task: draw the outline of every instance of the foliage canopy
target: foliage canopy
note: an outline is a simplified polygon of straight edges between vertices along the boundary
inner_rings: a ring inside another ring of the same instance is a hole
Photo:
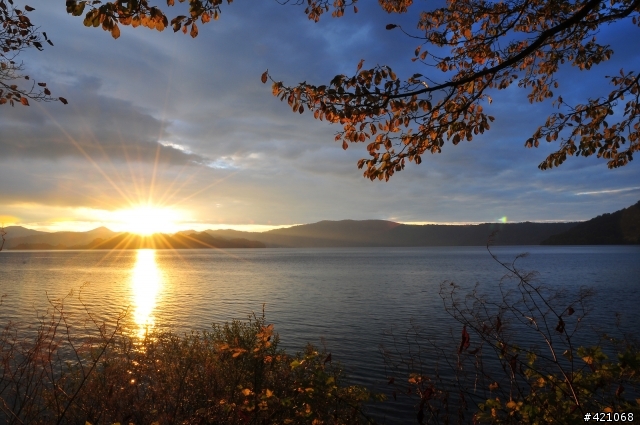
[[[290,105],[294,112],[310,111],[318,119],[342,125],[335,138],[346,150],[350,143],[365,143],[369,156],[357,162],[367,178],[387,180],[410,162],[420,163],[425,152],[440,153],[446,140],[455,145],[485,132],[494,119],[483,108],[492,102],[491,94],[516,84],[528,91],[527,97],[530,103],[550,100],[557,109],[524,143],[526,147],[539,147],[540,141],[557,142],[559,147],[539,165],[542,170],[558,166],[570,155],[595,156],[605,159],[609,169],[626,165],[640,148],[639,127],[640,108],[637,71],[621,69],[618,75],[604,77],[611,87],[607,96],[585,98],[581,103],[565,102],[560,91],[559,71],[568,64],[584,72],[609,59],[613,53],[611,46],[598,43],[597,34],[603,26],[628,21],[634,25],[639,25],[640,0],[583,0],[573,1],[515,0],[500,2],[488,2],[481,0],[448,0],[444,6],[420,12],[417,24],[417,34],[410,34],[398,25],[390,24],[385,28],[400,30],[418,42],[412,61],[424,64],[424,72],[400,78],[387,64],[364,69],[362,59],[353,75],[337,75],[329,83],[318,85],[306,83],[290,86],[272,79],[267,71],[262,76],[262,82],[272,81],[273,94]],[[168,27],[196,37],[199,31],[198,26],[219,18],[223,0],[178,0],[189,5],[184,14],[168,17],[168,8],[175,5],[175,0],[166,0],[167,9],[152,0],[67,0],[67,13],[84,17],[85,26],[101,27],[115,38],[120,37],[120,25],[142,26],[161,31]],[[281,0],[281,4],[305,5],[306,17],[316,22],[327,12],[338,19],[352,8],[357,13],[356,0]],[[387,13],[406,13],[413,0],[379,0],[380,5]]]
[[[25,4],[24,10],[15,7],[12,0],[0,0],[0,105],[9,104],[13,107],[17,102],[29,107],[29,99],[39,101],[53,101],[58,100],[66,104],[67,100],[61,97],[53,98],[50,91],[44,82],[33,82],[28,75],[23,74],[23,64],[16,61],[19,54],[27,49],[32,48],[42,50],[45,42],[53,46],[46,33],[39,30],[31,21],[27,14],[35,9]],[[24,81],[31,82],[25,85]]]

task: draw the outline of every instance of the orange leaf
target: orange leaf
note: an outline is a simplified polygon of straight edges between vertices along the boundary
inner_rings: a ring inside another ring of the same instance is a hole
[[[261,79],[261,81],[263,84],[267,82],[268,78],[268,70],[267,70],[262,74]]]
[[[28,100],[24,97],[23,96],[20,100],[21,103],[26,106],[29,106]]]

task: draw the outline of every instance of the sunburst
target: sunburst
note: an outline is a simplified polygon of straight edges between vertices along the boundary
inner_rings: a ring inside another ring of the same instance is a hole
[[[173,233],[179,230],[180,224],[185,218],[183,213],[177,210],[170,208],[147,205],[119,210],[113,212],[113,219],[115,226],[119,230],[142,235],[150,235],[156,233]]]

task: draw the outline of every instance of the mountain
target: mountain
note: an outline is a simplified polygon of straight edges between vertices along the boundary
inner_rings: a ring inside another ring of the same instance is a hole
[[[180,232],[174,235],[158,234],[147,237],[126,233],[114,232],[105,227],[101,227],[85,232],[44,232],[36,231],[17,226],[6,227],[7,234],[6,238],[5,249],[14,250],[50,250],[73,249],[133,249],[144,248],[167,249],[230,248],[265,248],[263,243],[240,237],[224,238],[216,237],[204,232],[186,231]]]
[[[54,246],[61,245],[67,246],[88,244],[97,238],[110,238],[117,234],[105,227],[101,227],[85,232],[71,232],[67,231],[61,232],[43,232],[35,231],[18,226],[11,226],[6,229],[7,234],[6,237],[7,241],[5,247],[7,249],[18,249],[17,246],[22,245],[46,244]]]
[[[9,226],[4,228],[6,234],[5,238],[7,241],[12,238],[45,234],[49,234],[46,232],[44,232],[30,229],[19,226]]]
[[[564,232],[576,226],[578,223],[488,223],[476,225],[406,225],[384,220],[367,220],[361,221],[344,220],[340,221],[323,221],[316,223],[273,230],[261,233],[253,232],[242,232],[230,230],[208,230],[209,234],[219,237],[240,237],[260,241],[268,247],[399,247],[426,246],[469,246],[486,245],[488,238],[493,232],[498,231],[493,238],[495,245],[537,245],[552,235]]]
[[[573,245],[640,244],[640,202],[627,208],[608,214],[603,214],[585,222],[580,223],[571,229],[556,235],[551,236],[542,241],[542,245]]]
[[[22,243],[10,248],[16,250],[61,250],[68,249],[67,247],[61,244],[54,246],[50,244],[44,243]]]
[[[585,222],[555,223],[487,223],[475,225],[408,225],[382,220],[361,220],[324,221],[263,232],[245,232],[232,230],[182,231],[172,235],[158,234],[147,237],[126,233],[117,233],[103,227],[87,232],[39,232],[17,226],[7,227],[7,249],[126,249],[149,248],[161,249],[240,248],[288,247],[292,248],[313,247],[407,247],[430,246],[484,246],[492,234],[493,245],[526,245],[601,244],[640,244],[640,201],[631,207],[609,214],[602,215]]]
[[[241,248],[265,248],[265,245],[259,242],[239,238],[230,240],[221,238],[217,238],[204,232],[195,232],[188,235],[178,233],[173,235],[161,234],[156,234],[149,236],[142,236],[129,233],[122,233],[107,239],[97,238],[89,244],[81,246],[72,246],[68,249],[197,249],[214,248],[218,249]]]

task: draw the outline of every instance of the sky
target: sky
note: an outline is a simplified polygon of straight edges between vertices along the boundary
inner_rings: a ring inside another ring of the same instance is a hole
[[[640,163],[609,171],[604,160],[571,156],[561,167],[541,172],[536,166],[558,145],[544,143],[537,149],[525,149],[524,143],[552,110],[551,101],[531,105],[518,85],[491,95],[495,101],[484,110],[495,118],[490,131],[468,143],[445,144],[441,154],[426,154],[421,165],[410,164],[388,182],[364,179],[355,162],[368,156],[364,144],[351,145],[345,152],[334,139],[338,127],[315,120],[310,114],[293,114],[287,104],[272,96],[270,86],[261,84],[260,76],[267,68],[274,79],[293,85],[303,81],[325,85],[337,74],[353,74],[362,58],[366,67],[386,63],[404,78],[423,70],[410,60],[418,42],[397,31],[385,31],[386,24],[395,23],[414,33],[419,12],[435,3],[417,0],[405,15],[387,15],[375,1],[360,1],[358,14],[349,11],[339,20],[325,15],[317,24],[307,19],[301,7],[280,5],[275,1],[239,1],[223,6],[221,18],[201,27],[197,39],[167,29],[162,33],[144,28],[121,27],[121,37],[116,40],[99,28],[84,28],[81,18],[68,16],[62,1],[31,0],[28,4],[36,9],[28,15],[55,43],[40,52],[32,48],[20,56],[27,74],[37,81],[46,81],[54,96],[64,96],[70,104],[32,102],[30,107],[0,105],[0,222],[51,231],[67,230],[84,231],[103,225],[115,230],[131,230],[132,224],[156,223],[164,231],[217,228],[260,231],[323,220],[382,219],[405,223],[461,223],[584,220],[629,206],[640,200]],[[587,72],[562,68],[560,89],[565,100],[580,102],[608,91],[604,75],[640,68],[640,39],[631,23],[620,23],[601,29],[598,40],[611,44],[615,52],[611,60]],[[179,14],[180,8],[169,8],[168,15]]]

